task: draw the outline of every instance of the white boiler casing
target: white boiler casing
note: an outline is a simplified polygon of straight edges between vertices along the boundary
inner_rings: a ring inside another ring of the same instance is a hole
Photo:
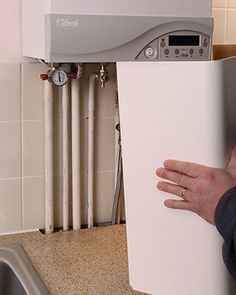
[[[210,58],[211,39],[213,27],[213,22],[211,8],[211,0],[147,0],[143,1],[131,0],[103,0],[99,1],[89,0],[22,0],[22,44],[24,56],[43,59],[47,62],[55,62],[74,63],[83,62],[110,62],[144,60],[154,61],[179,59],[206,60]],[[172,35],[171,44],[169,48],[169,35]],[[184,41],[179,37],[172,37],[176,35],[185,37]],[[175,54],[176,49],[180,50],[179,54]],[[154,53],[150,55],[150,46]],[[183,51],[182,45],[186,45],[184,51]],[[190,49],[195,51],[189,54]],[[199,53],[200,48],[203,52]]]
[[[236,59],[218,61],[202,62],[118,63],[118,88],[119,92],[124,176],[127,228],[130,284],[136,290],[157,295],[197,295],[201,294],[214,295],[231,295],[236,294],[235,286],[231,285],[229,276],[224,265],[221,252],[222,240],[216,228],[191,212],[167,209],[163,204],[164,200],[171,196],[156,189],[157,178],[155,174],[156,168],[162,166],[164,160],[169,158],[200,163],[216,167],[223,167],[227,157],[227,153],[231,144],[236,142],[236,101],[235,97],[236,89]]]

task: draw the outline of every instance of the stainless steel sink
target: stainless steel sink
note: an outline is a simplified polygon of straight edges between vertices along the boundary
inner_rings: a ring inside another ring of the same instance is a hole
[[[10,266],[6,263],[2,261],[0,261],[0,294],[12,294],[27,295],[26,291],[17,277]]]
[[[49,293],[41,280],[33,268],[22,246],[18,245],[9,245],[5,246],[0,246],[0,294],[3,295],[48,295]]]

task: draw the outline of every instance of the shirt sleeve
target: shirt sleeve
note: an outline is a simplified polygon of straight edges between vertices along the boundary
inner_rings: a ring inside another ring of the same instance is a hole
[[[236,280],[236,187],[233,187],[225,193],[218,203],[215,213],[215,224],[219,232],[224,239],[222,250],[223,258],[225,264],[228,270],[232,277]]]

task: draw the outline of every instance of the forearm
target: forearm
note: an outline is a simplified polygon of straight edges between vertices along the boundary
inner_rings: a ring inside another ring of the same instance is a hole
[[[236,281],[236,186],[226,192],[218,203],[215,214],[215,224],[218,230],[224,239],[223,252],[223,257],[226,267],[232,276]]]

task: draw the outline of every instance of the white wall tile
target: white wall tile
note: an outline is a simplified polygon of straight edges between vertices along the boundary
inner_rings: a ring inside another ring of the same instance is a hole
[[[44,177],[25,177],[23,180],[23,229],[25,230],[34,229],[38,228],[43,229],[45,228],[45,214],[44,216],[45,204],[44,181]],[[56,227],[63,227],[63,209],[62,204],[63,200],[63,196],[62,194],[63,190],[62,175],[54,175],[54,219]],[[71,225],[72,215],[70,211],[70,223]],[[71,204],[71,197],[70,199],[70,206]]]
[[[23,197],[22,195],[23,204],[22,208],[23,212],[23,230],[37,229],[37,228],[41,229],[44,228],[44,211],[45,207],[44,194],[44,177],[25,177],[27,178],[23,178]]]
[[[112,170],[114,169],[115,157],[115,120],[112,118],[103,118],[95,120],[95,170]]]
[[[95,87],[95,118],[107,117],[111,117],[115,115],[116,88],[116,74],[115,65],[112,64],[107,66],[107,70],[109,74],[109,81],[105,84],[105,88],[101,88],[101,84],[96,80]],[[88,101],[89,75],[94,72],[97,73],[99,70],[99,64],[92,65],[84,65],[83,75],[81,79],[81,118],[83,119],[87,118],[88,114]]]
[[[23,120],[42,120],[44,117],[44,82],[40,80],[40,74],[45,72],[45,67],[40,64],[23,63],[22,66],[22,112]]]
[[[106,84],[106,88],[101,88],[100,84],[96,82],[96,91],[97,95],[96,96],[95,105],[96,109],[95,110],[95,114],[96,118],[109,117],[114,117],[115,115],[115,103],[117,99],[115,84],[115,80],[113,76]]]
[[[227,24],[226,41],[227,44],[236,44],[236,9],[229,9],[228,12]]]
[[[23,161],[23,176],[36,176],[44,174],[44,122],[40,121],[24,121],[23,124]]]
[[[228,8],[236,8],[236,0],[228,0]]]
[[[111,221],[112,208],[114,193],[114,173],[112,172],[98,172],[100,173],[96,173],[95,188],[95,198],[94,203],[95,207],[94,216],[95,222],[106,222]]]
[[[88,115],[88,104],[89,86],[89,77],[91,73],[95,73],[98,71],[99,67],[98,65],[85,65],[83,68],[83,74],[80,81],[81,94],[80,101],[81,114],[80,115],[81,119],[86,119]],[[97,94],[95,91],[95,101],[97,101]]]
[[[42,65],[38,63],[28,63],[26,62],[22,64],[22,112],[23,120],[44,120],[44,82],[40,78],[40,74],[47,73],[48,67]],[[60,87],[53,87],[54,97],[54,118],[57,119],[61,118],[62,114],[61,109],[62,108],[61,104],[61,100],[62,88]]]
[[[62,175],[55,175],[54,178],[54,209],[55,219],[54,217],[56,227],[63,227],[63,179]],[[70,179],[69,186],[69,204],[70,208],[69,217],[69,224],[72,225],[72,207],[71,209],[72,200],[71,195],[72,197],[71,190],[72,185]]]
[[[95,170],[114,170],[115,152],[114,150],[115,146],[115,120],[112,118],[101,118],[99,119],[95,119],[95,138],[94,142],[95,154],[94,153],[95,161]],[[87,171],[88,145],[88,124],[87,120],[81,120],[81,161],[82,171],[85,172]]]
[[[114,72],[113,66],[107,67],[107,69],[109,75],[109,79],[107,83],[105,84],[105,88],[101,88],[101,85],[97,80],[96,85],[96,96],[95,105],[96,109],[95,110],[95,114],[96,118],[109,117],[114,117],[115,115],[115,107],[117,99],[117,95],[116,76]]]
[[[227,0],[213,0],[212,3],[213,8],[226,8],[227,6]]]
[[[94,185],[94,222],[98,223],[105,222],[111,222],[112,207],[114,195],[114,172],[105,171],[95,172]],[[88,214],[87,193],[87,174],[83,172],[82,177],[82,183],[81,181],[82,189],[82,224],[88,224],[87,218]]]
[[[0,125],[0,177],[21,177],[21,124],[18,122],[9,122],[5,123],[1,122]]]
[[[20,64],[0,64],[0,121],[16,120],[20,120],[21,113],[20,100],[21,95],[20,76]]]
[[[225,40],[226,24],[226,9],[213,9],[213,14],[215,25],[214,23],[214,28],[213,43],[216,44],[224,44]]]
[[[0,180],[0,233],[8,233],[14,231],[20,231],[21,229],[21,180],[20,178],[18,179],[8,179]]]

